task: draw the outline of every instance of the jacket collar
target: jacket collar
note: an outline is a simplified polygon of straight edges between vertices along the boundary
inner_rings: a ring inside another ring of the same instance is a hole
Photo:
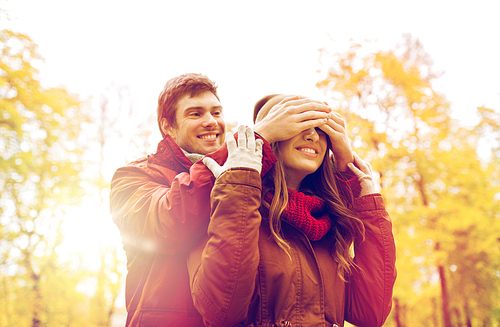
[[[187,158],[182,150],[172,138],[171,136],[167,135],[159,142],[157,148],[157,152],[152,156],[148,157],[148,161],[151,163],[166,167],[173,170],[178,171],[188,171],[192,164],[192,162]]]
[[[185,155],[182,150],[172,138],[167,134],[164,139],[160,141],[157,147],[157,152],[153,155],[148,157],[148,162],[154,164],[168,168],[178,172],[186,171],[187,172],[193,164]],[[274,154],[270,145],[264,140],[263,153],[263,164],[261,173],[263,177],[272,167],[276,161]],[[217,161],[219,165],[223,165],[227,157],[227,146],[225,142],[218,151],[206,155]],[[236,133],[235,138],[238,137]]]

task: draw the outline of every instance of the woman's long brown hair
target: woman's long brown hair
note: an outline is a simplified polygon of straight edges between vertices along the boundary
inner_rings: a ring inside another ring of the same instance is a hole
[[[328,139],[328,149],[321,165],[317,171],[305,177],[299,186],[299,191],[322,199],[325,203],[332,222],[332,227],[329,233],[333,239],[332,246],[332,255],[338,266],[338,275],[345,282],[356,265],[350,252],[350,248],[356,237],[364,237],[364,225],[354,212],[348,208],[352,206],[352,196],[340,196],[333,165],[329,157],[330,149],[330,143]],[[274,241],[290,256],[290,248],[282,233],[281,226],[281,216],[288,203],[288,190],[284,170],[283,159],[280,148],[280,141],[272,145],[277,161],[272,170],[264,177],[263,184],[265,192],[275,193],[270,204],[262,196],[262,204],[269,212],[268,224]]]

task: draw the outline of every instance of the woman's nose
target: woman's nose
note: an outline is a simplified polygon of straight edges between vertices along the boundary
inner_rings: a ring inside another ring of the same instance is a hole
[[[311,128],[305,131],[304,132],[304,137],[306,140],[315,142],[319,140],[319,135],[316,129],[315,128]]]

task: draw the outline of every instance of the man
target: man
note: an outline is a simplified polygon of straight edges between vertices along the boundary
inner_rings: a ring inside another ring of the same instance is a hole
[[[111,182],[110,207],[114,222],[120,230],[127,257],[126,304],[128,314],[126,326],[204,326],[202,319],[194,307],[190,292],[187,265],[187,253],[206,235],[210,214],[210,194],[214,181],[213,175],[200,160],[207,154],[220,164],[224,162],[228,152],[224,144],[226,126],[215,84],[202,74],[185,74],[169,80],[159,96],[157,112],[159,128],[164,139],[159,142],[156,153],[133,162],[117,170]],[[325,123],[332,110],[324,104],[296,98],[288,102],[287,109],[269,113],[268,117],[253,128],[264,141],[262,174],[268,171],[275,162],[270,143],[288,138],[307,128],[316,127]]]

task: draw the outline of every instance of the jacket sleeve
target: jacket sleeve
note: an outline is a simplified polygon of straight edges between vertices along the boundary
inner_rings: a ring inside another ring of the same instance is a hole
[[[210,210],[209,195],[213,184],[211,172],[203,165],[196,164],[191,167],[189,173],[185,172],[177,174],[172,170],[167,178],[158,172],[141,166],[148,164],[144,162],[119,168],[114,175],[111,183],[110,206],[113,220],[119,229],[125,246],[132,246],[146,251],[172,255],[180,253],[185,253],[201,240],[206,234]]]
[[[246,320],[251,299],[254,292],[259,261],[258,239],[261,220],[259,209],[261,201],[261,177],[255,170],[244,168],[233,168],[221,174],[216,181],[211,196],[212,209],[207,239],[201,243],[199,247],[189,253],[188,260],[191,291],[195,306],[202,316],[208,326],[233,326]]]
[[[353,204],[354,198],[359,197],[361,190],[361,186],[356,175],[350,170],[345,172],[338,172],[335,174],[336,178],[336,182],[340,196],[348,206],[351,208]]]
[[[340,196],[349,207],[352,207],[353,199],[359,197],[361,191],[361,187],[357,177],[353,172],[349,169],[344,172],[338,171],[335,167],[334,158],[333,153],[330,158],[330,161],[333,171],[335,171],[336,182]]]
[[[365,240],[359,238],[355,240],[354,249],[355,255],[354,260],[359,268],[355,269],[350,281],[346,285],[346,309],[345,316],[347,321],[358,326],[382,326],[390,313],[392,305],[392,296],[396,275],[395,259],[396,255],[394,238],[392,232],[392,224],[389,216],[385,208],[383,199],[380,194],[371,194],[355,199],[354,207],[363,223],[365,228]]]
[[[120,168],[116,172],[111,182],[110,203],[110,208],[113,220],[119,229],[125,246],[132,246],[145,251],[173,255],[187,252],[202,240],[206,235],[210,214],[210,194],[215,178],[208,168],[200,161],[192,165],[187,172],[176,173],[170,170],[170,176],[165,176],[158,172],[146,170],[147,162],[143,160],[142,162]],[[270,170],[276,161],[270,145],[265,142],[263,148],[263,158],[262,175]],[[219,150],[208,155],[222,165],[227,157],[227,148],[225,143]]]

